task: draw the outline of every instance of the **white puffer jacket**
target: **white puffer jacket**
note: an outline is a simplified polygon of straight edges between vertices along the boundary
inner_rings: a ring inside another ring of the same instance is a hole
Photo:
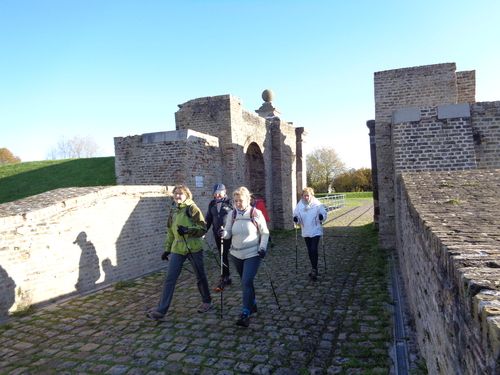
[[[325,209],[318,199],[314,197],[312,197],[311,201],[308,203],[301,199],[297,205],[293,213],[293,217],[298,217],[299,222],[298,223],[301,227],[301,231],[302,237],[308,237],[323,236],[323,230],[319,218],[319,214],[323,214],[323,221],[325,221],[327,217],[327,214]]]

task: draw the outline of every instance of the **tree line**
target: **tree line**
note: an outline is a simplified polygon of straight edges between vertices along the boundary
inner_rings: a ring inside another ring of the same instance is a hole
[[[311,187],[318,193],[352,192],[373,191],[372,183],[371,168],[352,169],[348,169],[335,150],[329,147],[322,147],[315,149],[306,156],[306,171],[307,185]]]
[[[72,138],[68,138],[61,136],[56,144],[49,148],[46,155],[46,160],[70,159],[75,158],[88,158],[101,156],[102,152],[101,149],[91,136],[75,136]],[[14,156],[12,152],[6,148],[0,148],[0,164],[8,164],[21,162],[21,158]]]

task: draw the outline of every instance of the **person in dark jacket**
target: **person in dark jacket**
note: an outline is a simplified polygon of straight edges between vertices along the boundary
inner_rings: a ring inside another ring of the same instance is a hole
[[[226,187],[222,184],[217,184],[214,186],[213,193],[214,199],[209,204],[207,212],[205,216],[207,227],[207,232],[212,226],[214,237],[220,257],[221,251],[221,238],[219,235],[219,230],[225,225],[228,213],[231,213],[233,209],[233,201],[226,195]],[[216,288],[216,290],[222,291],[227,286],[232,283],[229,267],[229,259],[228,255],[231,244],[231,238],[223,240],[223,272]]]

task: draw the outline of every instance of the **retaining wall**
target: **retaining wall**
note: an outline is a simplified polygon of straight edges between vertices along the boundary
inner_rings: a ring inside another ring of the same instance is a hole
[[[500,373],[500,219],[500,170],[473,170],[438,172],[404,172],[398,176],[396,186],[397,254],[417,332],[421,353],[426,360],[429,374],[456,375],[491,375]]]
[[[32,304],[50,302],[79,293],[94,290],[102,286],[134,278],[160,269],[165,266],[159,259],[165,246],[167,213],[171,202],[171,191],[164,186],[113,186],[59,189],[9,203],[0,204],[0,318],[5,317],[8,311],[14,311]]]

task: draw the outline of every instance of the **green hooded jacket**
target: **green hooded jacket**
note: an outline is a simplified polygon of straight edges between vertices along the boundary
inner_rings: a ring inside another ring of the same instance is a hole
[[[205,220],[201,211],[191,199],[186,199],[186,201],[177,206],[174,202],[171,207],[167,223],[167,237],[165,251],[185,255],[189,254],[189,251],[196,252],[203,250],[203,242],[202,238],[207,232]],[[185,242],[183,238],[177,231],[177,226],[184,226],[188,228],[188,234],[184,236]],[[191,218],[187,215],[188,207],[190,206],[189,210]],[[189,250],[186,246],[186,242],[189,247]]]

